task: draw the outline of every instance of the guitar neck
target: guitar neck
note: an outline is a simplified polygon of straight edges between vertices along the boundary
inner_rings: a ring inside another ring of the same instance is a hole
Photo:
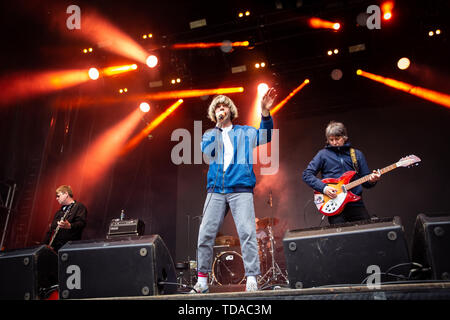
[[[346,190],[349,190],[368,181],[369,181],[370,177],[370,174],[351,182],[346,185],[345,186]],[[379,170],[379,172],[381,175],[386,173],[397,168],[397,164],[395,163],[384,168]]]

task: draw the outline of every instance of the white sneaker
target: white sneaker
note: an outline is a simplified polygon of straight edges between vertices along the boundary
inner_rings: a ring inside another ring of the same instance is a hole
[[[194,286],[192,290],[189,292],[192,294],[200,293],[202,294],[207,293],[209,292],[209,288],[207,284],[206,286],[203,285],[199,282],[197,282]]]
[[[251,292],[258,291],[258,287],[257,282],[256,282],[251,281],[246,283],[246,292]]]

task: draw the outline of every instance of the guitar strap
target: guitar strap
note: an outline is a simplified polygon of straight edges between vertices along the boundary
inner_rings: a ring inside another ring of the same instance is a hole
[[[357,174],[359,171],[359,169],[356,157],[355,150],[354,148],[350,148],[350,153],[353,164],[353,166]]]

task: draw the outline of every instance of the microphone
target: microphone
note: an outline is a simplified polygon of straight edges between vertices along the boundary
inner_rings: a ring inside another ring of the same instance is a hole
[[[223,111],[221,111],[218,115],[218,119],[221,121],[224,119],[225,115]]]
[[[272,206],[272,190],[270,190],[269,194],[269,198],[268,203],[270,206],[271,208]]]

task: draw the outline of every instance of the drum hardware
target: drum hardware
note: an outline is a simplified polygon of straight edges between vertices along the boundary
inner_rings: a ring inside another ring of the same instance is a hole
[[[263,288],[268,285],[282,281],[288,284],[288,280],[275,260],[274,252],[275,244],[275,238],[273,232],[272,227],[279,223],[279,219],[273,217],[272,194],[270,190],[268,203],[271,208],[272,212],[272,217],[261,218],[258,222],[258,226],[261,228],[267,228],[269,232],[269,237],[270,247],[269,251],[271,255],[271,266],[266,272],[263,276],[258,279],[258,284],[260,284],[260,287]]]

